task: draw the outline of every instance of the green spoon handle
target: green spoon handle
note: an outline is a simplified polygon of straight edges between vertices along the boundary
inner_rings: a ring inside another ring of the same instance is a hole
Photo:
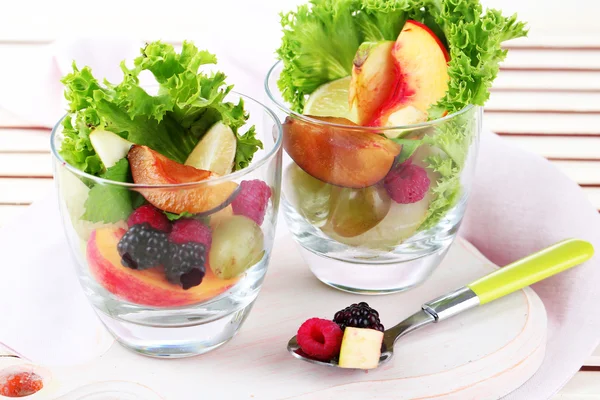
[[[588,242],[577,239],[569,239],[558,243],[506,266],[467,285],[477,296],[481,305],[492,301],[580,264],[590,259],[594,253],[594,247]]]

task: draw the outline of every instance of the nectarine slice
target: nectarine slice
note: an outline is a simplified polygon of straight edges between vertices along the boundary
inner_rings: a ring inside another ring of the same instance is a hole
[[[430,107],[444,96],[448,88],[449,75],[447,63],[449,59],[447,51],[437,36],[425,24],[410,20],[405,24],[392,49],[392,54],[395,64],[396,74],[399,78],[395,88],[387,100],[375,115],[370,125],[377,126],[389,126],[389,117],[400,109],[411,106],[423,112],[427,112]],[[397,115],[393,124],[399,123]]]
[[[161,267],[141,271],[128,268],[123,266],[117,250],[117,244],[126,231],[124,229],[102,228],[92,233],[87,246],[87,259],[91,274],[96,280],[100,284],[111,293],[125,300],[136,304],[160,307],[182,306],[197,303],[208,300],[226,291],[236,283],[239,279],[218,279],[207,265],[206,273],[200,285],[186,290],[177,285],[168,282]]]
[[[296,164],[310,175],[322,181],[343,187],[358,188],[370,186],[382,180],[392,167],[395,158],[400,152],[401,146],[377,134],[358,130],[352,128],[355,124],[345,118],[323,117],[310,117],[318,120],[336,124],[349,126],[348,128],[331,126],[299,120],[288,116],[283,126],[283,147]]]
[[[208,184],[188,187],[167,189],[137,189],[149,203],[162,210],[177,214],[188,212],[194,214],[204,213],[217,211],[230,203],[237,192],[238,186],[235,182],[228,181],[212,185]],[[174,161],[145,146],[133,145],[128,154],[128,158],[134,182],[138,184],[149,185],[177,184],[199,182],[218,176],[210,171],[197,169],[191,166],[181,164]]]
[[[359,125],[365,125],[370,122],[376,112],[390,96],[396,85],[399,78],[397,75],[392,50],[394,46],[394,41],[386,41],[378,43],[364,42],[359,48],[354,59],[353,64],[352,75],[349,92],[349,101],[351,109],[356,116],[356,120]]]

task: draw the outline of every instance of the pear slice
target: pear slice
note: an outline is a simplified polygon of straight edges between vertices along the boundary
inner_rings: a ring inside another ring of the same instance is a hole
[[[94,149],[107,169],[115,165],[118,161],[127,156],[129,150],[133,144],[127,140],[112,132],[98,129],[96,129],[88,135]]]
[[[198,169],[210,171],[222,176],[231,173],[233,166],[236,151],[237,141],[234,133],[231,128],[221,122],[217,122],[209,129],[187,158],[185,165],[191,166]]]

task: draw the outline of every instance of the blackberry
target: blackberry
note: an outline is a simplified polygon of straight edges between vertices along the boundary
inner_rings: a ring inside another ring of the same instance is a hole
[[[380,321],[378,312],[370,307],[365,301],[357,304],[353,304],[346,308],[337,312],[334,317],[334,320],[340,327],[343,331],[347,327],[368,328],[384,332],[384,327]]]
[[[167,279],[172,283],[181,285],[185,290],[198,285],[202,282],[206,272],[206,245],[194,242],[188,242],[183,244],[179,244],[171,243],[169,251],[170,255],[168,260],[165,263],[165,271]]]
[[[162,265],[169,252],[168,234],[155,229],[148,223],[143,223],[132,226],[124,235],[120,240],[117,247],[118,252],[121,257],[121,263],[126,267],[137,270],[144,270]]]

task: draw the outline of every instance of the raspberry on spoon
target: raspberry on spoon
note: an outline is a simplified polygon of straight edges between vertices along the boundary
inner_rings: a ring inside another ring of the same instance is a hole
[[[335,322],[328,320],[316,318],[311,318],[304,322],[300,327],[297,333],[297,342],[303,352],[309,356],[319,360],[328,361],[339,355],[343,336],[342,330]]]

